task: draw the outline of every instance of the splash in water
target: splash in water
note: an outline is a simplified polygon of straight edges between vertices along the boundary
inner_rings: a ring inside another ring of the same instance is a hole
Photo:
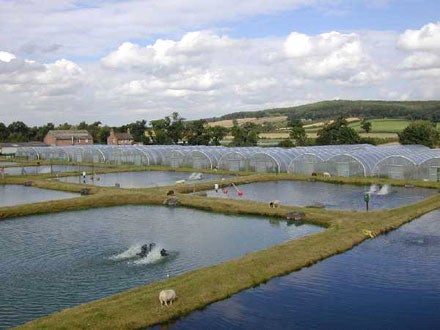
[[[163,258],[160,252],[161,248],[157,246],[153,248],[146,256],[133,261],[131,262],[135,265],[142,265],[154,263],[164,259]]]
[[[370,188],[368,192],[368,194],[374,194],[378,192],[379,190],[379,186],[376,184],[372,184],[370,187]]]
[[[138,265],[142,265],[154,263],[164,259],[160,252],[162,247],[156,245],[145,257],[141,257],[138,255],[141,250],[142,244],[137,244],[130,247],[126,250],[121,253],[112,256],[108,259],[117,261],[128,260],[128,264]]]
[[[388,184],[384,184],[386,185],[383,185],[377,193],[377,195],[386,195],[390,193],[390,185]]]
[[[137,257],[137,252],[138,254],[141,250],[141,244],[137,244],[130,247],[125,251],[123,252],[110,257],[109,259],[112,260],[122,260],[129,259]]]

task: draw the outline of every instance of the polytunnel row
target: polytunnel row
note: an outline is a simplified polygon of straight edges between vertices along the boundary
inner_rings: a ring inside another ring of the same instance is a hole
[[[252,147],[192,146],[171,145],[167,146],[150,145],[138,146],[109,146],[105,145],[50,147],[23,147],[18,149],[16,156],[32,159],[49,159],[79,162],[140,165],[138,166],[163,165],[174,167],[186,167],[202,169],[221,169],[235,171],[248,171],[272,173],[290,173],[307,175],[326,172],[333,176],[375,176],[402,179],[414,179],[434,181],[438,181],[440,177],[440,149],[430,149],[426,147],[417,145],[403,146],[399,145],[385,146],[374,146],[366,144],[360,145],[339,145],[300,147],[287,149],[275,147],[270,148]]]

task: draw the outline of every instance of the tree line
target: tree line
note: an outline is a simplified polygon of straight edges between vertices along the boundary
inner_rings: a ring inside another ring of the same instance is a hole
[[[297,118],[315,120],[327,120],[342,117],[347,118],[351,117],[368,118],[395,118],[411,120],[428,120],[434,122],[440,122],[440,101],[364,101],[334,100],[332,101],[325,101],[293,107],[269,109],[251,112],[249,111],[232,113],[216,118],[209,119],[214,120],[237,119],[255,117],[288,116],[289,118]]]
[[[142,119],[119,127],[111,127],[103,124],[99,121],[89,124],[84,121],[76,125],[65,123],[56,126],[52,123],[48,123],[44,125],[30,127],[20,121],[13,122],[7,126],[0,122],[0,142],[21,142],[42,141],[46,135],[50,130],[87,130],[93,137],[94,143],[99,144],[107,144],[107,138],[110,134],[111,128],[116,132],[125,132],[129,131],[136,143],[151,144],[172,144],[183,143],[193,145],[220,145],[221,140],[230,132],[227,128],[219,126],[210,127],[206,120],[185,121],[176,111],[173,114],[162,119],[150,121],[149,126],[146,120]]]
[[[192,121],[185,121],[177,111],[172,114],[161,119],[150,121],[149,126],[146,120],[141,120],[118,127],[111,127],[104,125],[99,121],[89,124],[84,121],[75,126],[66,123],[56,126],[52,123],[48,123],[42,126],[29,127],[20,121],[14,122],[7,126],[0,122],[0,142],[19,142],[42,141],[49,130],[59,129],[57,130],[82,129],[87,130],[93,137],[94,143],[101,144],[106,144],[111,129],[120,132],[130,131],[136,143],[162,145],[176,144],[199,145],[220,145],[222,140],[229,134],[233,136],[229,146],[257,146],[259,135],[265,128],[249,121],[240,126],[237,121],[233,119],[233,125],[231,129],[221,126],[211,126],[203,119]],[[316,141],[308,138],[301,119],[291,117],[288,123],[290,137],[278,143],[280,147],[291,147],[311,145],[348,144],[368,143],[376,144],[373,138],[362,138],[354,129],[348,126],[348,122],[342,116],[325,125],[318,131]],[[421,144],[432,148],[439,145],[440,139],[439,132],[436,128],[434,122],[418,120],[413,122],[399,134],[399,142],[403,144]],[[361,128],[368,133],[371,129],[371,123],[365,118],[361,123]]]

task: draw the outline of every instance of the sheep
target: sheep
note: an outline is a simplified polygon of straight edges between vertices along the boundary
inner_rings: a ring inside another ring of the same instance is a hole
[[[270,202],[269,205],[271,208],[275,208],[279,207],[280,201],[278,200],[274,200]]]
[[[177,297],[175,291],[171,289],[166,289],[168,290],[162,290],[159,295],[159,300],[161,304],[162,305],[166,304],[164,305],[168,306],[168,301],[171,305],[176,298]]]
[[[326,177],[331,177],[331,174],[328,172],[323,172],[323,176]]]

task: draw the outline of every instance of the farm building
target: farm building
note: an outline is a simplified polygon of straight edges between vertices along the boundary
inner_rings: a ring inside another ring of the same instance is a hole
[[[80,145],[93,145],[93,138],[89,132],[85,130],[50,130],[44,138],[44,143],[51,146],[59,146]]]

